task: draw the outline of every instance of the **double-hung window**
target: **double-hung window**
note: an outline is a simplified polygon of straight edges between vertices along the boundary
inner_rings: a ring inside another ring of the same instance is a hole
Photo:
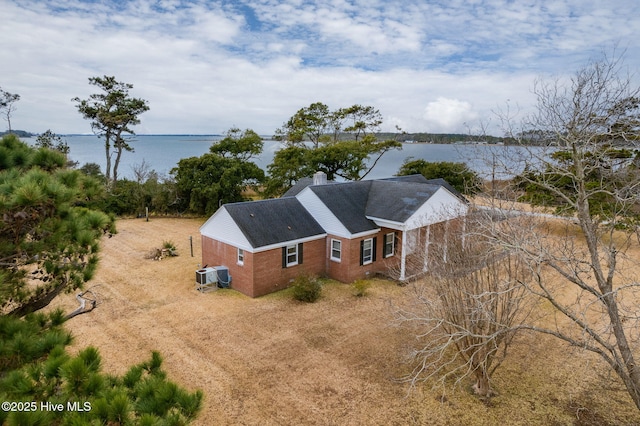
[[[282,247],[282,268],[286,268],[291,267],[297,265],[301,265],[303,262],[303,243],[298,243],[300,244],[296,244]]]
[[[385,234],[384,241],[384,257],[386,258],[394,255],[395,253],[395,233],[393,232],[391,233]]]
[[[238,248],[237,251],[237,264],[239,265],[243,265],[244,263],[244,250],[240,248]]]
[[[335,261],[340,262],[341,260],[341,241],[336,239],[332,239],[331,242],[331,255],[330,257],[332,261]]]
[[[366,265],[373,262],[374,246],[373,242],[373,238],[369,238],[371,239],[366,239],[362,241],[361,248],[361,255],[362,265]]]
[[[288,267],[293,266],[298,264],[298,246],[296,245],[286,246],[286,266]]]

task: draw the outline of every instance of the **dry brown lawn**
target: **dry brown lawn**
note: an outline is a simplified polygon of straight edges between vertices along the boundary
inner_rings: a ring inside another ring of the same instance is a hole
[[[101,303],[93,312],[73,318],[66,324],[76,338],[72,350],[92,345],[101,350],[104,372],[122,374],[128,367],[149,357],[152,350],[160,350],[165,360],[164,366],[171,379],[191,390],[202,389],[205,394],[204,407],[195,424],[210,425],[499,425],[640,424],[640,415],[616,379],[606,373],[598,359],[541,336],[522,336],[505,364],[496,373],[493,384],[500,395],[484,402],[471,395],[468,384],[445,394],[424,384],[412,390],[396,380],[410,369],[401,362],[412,337],[392,325],[391,305],[407,294],[407,289],[383,280],[374,280],[366,298],[354,297],[348,284],[326,283],[322,299],[314,304],[294,302],[287,290],[254,300],[232,290],[220,290],[204,294],[196,292],[194,275],[200,261],[200,241],[198,229],[204,220],[184,219],[118,220],[118,234],[102,241],[101,263],[94,279],[88,285],[100,293]],[[147,254],[168,239],[176,244],[180,256],[156,261],[147,258]],[[57,299],[56,304],[71,312],[77,305],[72,294]],[[189,236],[193,236],[194,258],[190,255]]]

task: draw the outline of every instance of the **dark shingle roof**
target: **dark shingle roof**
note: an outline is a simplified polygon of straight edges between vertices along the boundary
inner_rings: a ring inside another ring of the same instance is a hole
[[[296,195],[309,185],[313,184],[313,180],[312,178],[304,177],[299,180],[281,196],[284,197],[292,197]]]
[[[378,180],[387,181],[407,182],[422,183],[428,183],[428,180],[421,174],[412,174],[414,175],[396,176],[380,179]]]
[[[226,204],[225,208],[248,240],[253,248],[257,248],[324,234],[324,230],[295,197]]]
[[[334,184],[320,185],[312,185],[310,188],[347,229],[350,233],[355,234],[378,229],[378,226],[372,221],[366,218],[365,212],[370,189],[373,181],[357,181]]]
[[[378,227],[369,217],[403,223],[421,207],[440,187],[444,187],[465,202],[465,198],[443,179],[434,179],[428,180],[418,173],[417,175],[399,176],[385,179],[340,183],[328,185],[307,185],[352,234],[378,229]]]
[[[435,184],[441,186],[445,188],[454,195],[464,202],[468,204],[469,202],[463,195],[444,179],[442,178],[438,178],[434,179],[430,179],[426,181],[429,183]]]
[[[378,218],[403,223],[422,206],[440,187],[440,185],[425,183],[420,183],[392,180],[378,180],[373,181],[366,206],[366,215],[370,217]]]

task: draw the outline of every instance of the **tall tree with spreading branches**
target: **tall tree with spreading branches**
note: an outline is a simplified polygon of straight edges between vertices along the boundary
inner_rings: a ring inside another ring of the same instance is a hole
[[[510,150],[508,158],[492,158],[493,162],[503,167],[502,172],[524,170],[513,183],[527,201],[555,207],[565,220],[542,215],[522,215],[504,222],[504,226],[485,229],[496,247],[506,248],[526,260],[535,278],[526,282],[530,294],[540,299],[553,308],[552,321],[529,324],[529,329],[555,337],[568,344],[594,353],[618,376],[636,406],[640,408],[639,326],[640,316],[637,310],[639,289],[637,254],[633,254],[639,244],[640,176],[637,161],[637,150],[640,133],[640,91],[625,72],[622,57],[604,55],[602,59],[591,62],[567,80],[538,80],[533,88],[538,101],[536,113],[527,118],[521,126],[506,114],[502,117],[510,136],[520,140],[526,148],[530,145],[523,135],[544,134],[546,146],[522,150],[518,157]]]
[[[15,103],[20,100],[20,95],[11,93],[3,90],[0,86],[0,111],[4,116],[5,121],[7,121],[8,129],[8,133],[12,133],[11,122],[11,117],[15,109]]]
[[[383,121],[379,111],[370,106],[355,105],[331,111],[327,105],[317,102],[297,111],[276,133],[275,137],[286,145],[276,153],[271,164],[267,167],[270,174],[265,193],[270,196],[280,195],[292,186],[300,178],[312,176],[317,171],[324,171],[329,179],[341,178],[347,180],[360,180],[368,175],[385,153],[393,149],[401,149],[402,144],[394,140],[379,141],[374,133]]]
[[[128,136],[136,135],[132,127],[140,123],[139,115],[150,110],[146,100],[132,97],[128,92],[134,85],[117,81],[114,76],[104,76],[102,77],[89,77],[89,84],[98,87],[103,92],[90,95],[89,99],[82,100],[78,97],[72,99],[76,104],[78,110],[84,118],[91,121],[91,128],[96,135],[104,139],[106,162],[105,178],[107,182],[107,187],[111,187],[112,182],[117,181],[119,164],[124,151],[133,151],[133,147],[129,143]],[[112,170],[112,158],[114,154],[113,165]]]
[[[213,143],[209,152],[199,157],[193,157],[181,159],[176,167],[170,170],[175,179],[179,207],[198,214],[212,214],[224,203],[236,202],[245,200],[244,191],[249,187],[255,187],[264,181],[264,171],[250,160],[262,152],[263,142],[260,136],[250,129],[242,131],[233,127],[222,140]]]

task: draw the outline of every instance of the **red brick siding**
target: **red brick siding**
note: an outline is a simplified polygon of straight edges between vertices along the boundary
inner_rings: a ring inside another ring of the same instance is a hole
[[[221,265],[229,268],[229,272],[232,278],[232,287],[243,293],[248,294],[249,289],[253,288],[253,276],[252,272],[253,266],[253,254],[245,251],[243,265],[237,265],[237,248],[205,236],[202,236],[202,265],[216,266]]]
[[[211,266],[223,265],[228,267],[233,280],[231,287],[251,297],[257,297],[288,287],[291,281],[301,274],[324,276],[346,283],[371,276],[377,273],[394,276],[399,272],[402,247],[402,232],[383,228],[377,234],[350,240],[329,235],[325,238],[304,243],[303,252],[303,263],[289,268],[282,268],[282,248],[256,253],[245,252],[244,265],[237,265],[237,248],[203,236],[202,241],[203,264]],[[445,243],[445,232],[448,238],[453,238],[453,229],[462,227],[463,219],[455,219],[448,224],[444,222],[432,225],[428,235],[433,249],[429,254],[438,255],[436,248]],[[376,237],[376,260],[368,265],[360,265],[360,249],[362,240]],[[386,233],[396,232],[395,255],[384,259],[384,238]],[[340,262],[330,260],[332,238],[342,241],[342,256]],[[427,237],[427,231],[424,227],[420,232],[420,245],[416,252],[422,254]],[[411,256],[407,256],[407,275],[420,272],[411,266]],[[444,231],[448,226],[450,231]]]
[[[237,265],[237,248],[203,236],[202,243],[203,263],[210,266],[223,265],[228,267],[232,278],[232,288],[252,297],[257,297],[286,288],[293,279],[299,275],[304,273],[321,276],[325,275],[325,240],[321,239],[303,243],[303,263],[287,268],[282,268],[282,247],[262,252],[254,253],[245,252],[243,265]]]
[[[383,228],[377,234],[350,240],[329,235],[327,238],[327,258],[330,258],[330,246],[332,238],[342,241],[342,257],[340,262],[333,261],[329,260],[327,274],[330,278],[347,283],[370,276],[376,273],[387,274],[390,267],[394,267],[399,265],[399,249],[397,244],[395,249],[396,255],[390,257],[385,259],[383,254],[384,252],[384,236],[388,233],[395,232],[391,229]],[[376,237],[376,260],[368,265],[360,265],[360,258],[361,242],[367,239]],[[399,231],[395,231],[400,236]]]

